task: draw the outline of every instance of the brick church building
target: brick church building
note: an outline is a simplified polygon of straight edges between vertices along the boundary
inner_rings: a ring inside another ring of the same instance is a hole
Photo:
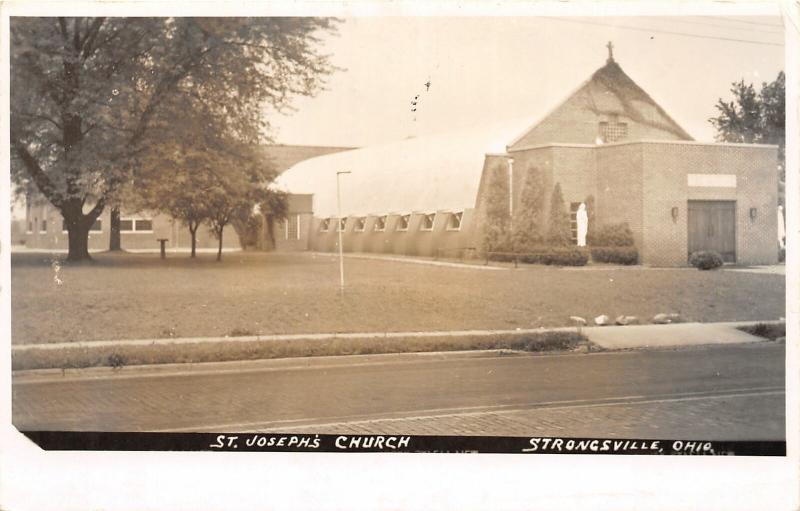
[[[777,262],[777,146],[697,142],[621,69],[609,50],[608,62],[539,120],[527,119],[325,155],[296,163],[279,177],[278,185],[291,194],[290,217],[276,231],[276,250],[338,251],[338,228],[343,230],[343,250],[426,256],[468,250],[481,244],[488,171],[500,166],[509,183],[509,210],[514,213],[526,174],[535,167],[543,174],[548,191],[558,182],[572,213],[589,197],[594,198],[596,226],[625,222],[631,227],[642,264],[657,266],[686,266],[688,254],[697,250],[716,250],[728,261],[743,264],[772,264]],[[351,172],[340,176],[341,219],[337,210],[337,171]]]

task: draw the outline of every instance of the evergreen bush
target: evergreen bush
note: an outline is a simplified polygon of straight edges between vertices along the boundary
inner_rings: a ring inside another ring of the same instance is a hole
[[[633,234],[627,223],[617,223],[613,224],[608,224],[603,226],[594,233],[591,240],[592,245],[600,247],[619,247],[634,246],[634,241]]]
[[[487,183],[487,188],[484,223],[482,246],[484,252],[504,251],[507,247],[508,241],[508,230],[510,219],[508,202],[509,198],[509,190],[508,175],[502,162],[492,166]]]
[[[572,236],[569,211],[567,211],[560,185],[560,183],[556,183],[552,195],[550,206],[550,215],[548,221],[548,233],[547,240],[551,245],[560,246],[566,246],[572,244]]]
[[[634,265],[638,263],[638,250],[633,246],[613,246],[609,247],[590,247],[592,262],[603,263],[607,263],[627,265]]]
[[[515,210],[513,230],[513,246],[516,252],[524,252],[528,249],[541,245],[543,241],[543,235],[542,230],[545,193],[544,181],[541,171],[535,167],[529,167],[523,186],[520,191],[519,207]]]
[[[714,251],[698,251],[691,254],[689,261],[691,265],[701,270],[715,269],[723,265],[723,260],[720,254]]]

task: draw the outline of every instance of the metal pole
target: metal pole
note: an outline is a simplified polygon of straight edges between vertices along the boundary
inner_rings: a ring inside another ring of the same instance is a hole
[[[338,223],[337,227],[338,233],[339,255],[340,279],[340,293],[343,297],[344,291],[344,276],[343,253],[342,232],[343,230],[341,212],[340,184],[340,180],[339,178],[341,174],[349,174],[351,171],[337,171],[337,219]]]

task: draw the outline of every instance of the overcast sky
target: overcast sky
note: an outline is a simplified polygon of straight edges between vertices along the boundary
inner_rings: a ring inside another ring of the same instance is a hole
[[[758,84],[772,80],[784,66],[782,21],[779,17],[688,16],[680,17],[578,18],[505,17],[499,18],[408,17],[404,18],[344,18],[337,36],[325,38],[324,50],[342,70],[329,77],[327,90],[312,98],[300,98],[293,103],[297,110],[289,116],[270,114],[277,142],[291,144],[362,146],[528,115],[532,117],[552,107],[606,62],[608,41],[613,41],[615,57],[620,66],[697,140],[713,141],[714,132],[707,120],[716,113],[714,106],[719,97],[729,98],[730,83],[741,79]],[[419,94],[416,113],[411,111],[411,101]]]

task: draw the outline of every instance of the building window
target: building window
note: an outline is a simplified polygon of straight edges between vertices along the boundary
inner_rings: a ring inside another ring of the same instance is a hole
[[[407,231],[409,226],[410,220],[410,215],[401,215],[398,219],[396,231]]]
[[[577,244],[577,212],[580,206],[581,202],[571,202],[570,205],[570,219],[571,239],[574,244]]]
[[[128,233],[131,232],[152,232],[152,219],[141,219],[125,218],[120,220],[120,231]]]
[[[366,223],[366,217],[357,217],[355,221],[354,231],[357,232],[364,232]]]
[[[321,221],[320,226],[320,231],[323,232],[328,232],[330,229],[330,223],[331,219],[330,218],[326,218]]]
[[[46,233],[47,231],[47,220],[45,219],[41,221],[41,225],[40,232],[42,233]]]
[[[346,231],[347,217],[343,217],[339,219],[338,223],[338,227],[337,231],[340,232],[344,232]]]
[[[136,219],[134,225],[135,231],[140,232],[152,232],[152,220],[148,219]]]
[[[433,230],[434,221],[435,217],[435,212],[430,214],[425,214],[422,219],[420,230],[429,231]]]
[[[285,219],[285,240],[300,240],[300,227],[299,223],[300,218],[299,215],[289,215],[287,219]]]
[[[463,212],[459,212],[455,213],[451,213],[448,218],[447,230],[453,231],[457,231],[461,229],[461,224],[463,216]]]
[[[32,234],[33,232],[33,223],[32,221],[28,221],[26,234]]]
[[[612,143],[627,138],[627,124],[618,122],[615,117],[609,122],[600,122],[599,125],[600,137],[603,143]]]
[[[373,228],[373,230],[377,232],[381,232],[385,231],[386,222],[387,216],[383,215],[385,216],[380,216],[376,218]]]

